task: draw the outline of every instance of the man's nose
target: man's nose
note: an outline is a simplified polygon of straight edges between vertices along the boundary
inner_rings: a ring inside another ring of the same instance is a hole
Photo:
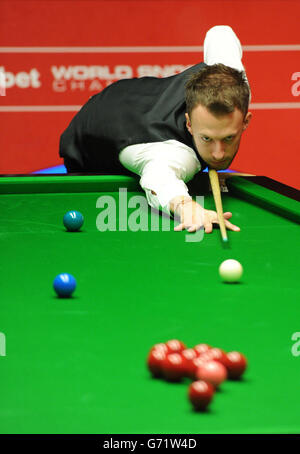
[[[224,159],[225,155],[225,145],[220,141],[216,141],[213,148],[212,155],[213,159],[217,161],[221,161]]]

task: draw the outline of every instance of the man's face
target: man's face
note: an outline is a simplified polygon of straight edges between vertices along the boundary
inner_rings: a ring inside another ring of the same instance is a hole
[[[191,113],[191,119],[186,112],[186,122],[187,128],[192,135],[199,154],[203,160],[207,163],[209,167],[218,170],[222,170],[229,167],[238,150],[242,134],[249,124],[252,115],[249,111],[244,119],[242,112],[236,108],[232,113],[216,117],[212,114],[202,105],[198,105]]]

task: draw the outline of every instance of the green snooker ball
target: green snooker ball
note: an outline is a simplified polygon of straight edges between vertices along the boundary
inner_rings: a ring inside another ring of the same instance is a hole
[[[72,232],[77,231],[82,227],[84,220],[84,218],[82,214],[78,211],[69,211],[64,215],[63,219],[63,223],[67,230]]]

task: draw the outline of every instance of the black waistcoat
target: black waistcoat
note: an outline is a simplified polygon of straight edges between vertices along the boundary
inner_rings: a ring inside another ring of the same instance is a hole
[[[186,128],[185,85],[190,75],[199,71],[204,67],[205,63],[199,63],[179,74],[165,78],[147,77],[121,80],[111,85],[98,94],[92,96],[75,116],[60,138],[60,155],[67,161],[74,163],[78,171],[89,172],[109,172],[122,167],[118,159],[119,152],[126,146],[135,144],[162,141],[173,139],[181,142],[196,150],[192,137]],[[206,166],[197,153],[202,169]]]

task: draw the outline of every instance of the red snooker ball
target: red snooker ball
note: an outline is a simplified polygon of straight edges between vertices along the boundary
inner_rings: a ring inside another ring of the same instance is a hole
[[[192,359],[191,361],[187,361],[186,364],[186,376],[187,376],[194,380],[196,379],[196,372],[200,365],[201,365],[206,361],[202,359],[202,356],[197,356],[197,357]]]
[[[189,361],[197,357],[198,356],[195,350],[191,348],[187,348],[187,349],[182,350],[180,354],[187,360]]]
[[[156,350],[157,349],[161,349],[166,353],[168,353],[168,348],[165,343],[159,343],[157,344],[156,344],[152,347],[150,351]]]
[[[193,347],[195,351],[196,351],[198,355],[200,355],[207,352],[208,351],[212,348],[212,347],[207,344],[201,343],[202,344],[197,344],[197,345]]]
[[[167,355],[166,355],[162,362],[162,373],[165,379],[176,382],[177,381],[181,381],[184,376],[185,376],[186,372],[186,363],[184,357],[180,355],[182,354],[176,353],[171,353]]]
[[[163,361],[166,357],[166,353],[163,349],[159,348],[155,349],[152,349],[149,354],[147,360],[147,365],[149,370],[154,377],[162,377],[162,363]]]
[[[239,379],[247,368],[247,361],[244,355],[239,352],[234,351],[232,352],[227,353],[227,365],[228,377],[231,379]]]
[[[197,379],[203,380],[208,382],[216,388],[224,381],[226,380],[227,376],[227,371],[225,367],[220,363],[216,361],[208,361],[199,365],[197,369],[195,374]]]
[[[204,354],[202,355],[201,356],[202,359],[210,359],[219,362],[225,366],[227,368],[228,359],[226,354],[225,351],[219,348],[212,348]]]
[[[178,353],[182,351],[187,348],[185,344],[183,342],[176,339],[174,339],[166,342],[165,344],[168,349],[168,352],[171,353]]]
[[[190,376],[190,370],[192,366],[191,364],[192,360],[198,357],[198,356],[195,350],[191,348],[187,348],[189,349],[186,349],[181,352],[180,353],[183,358],[184,358],[185,362],[185,376],[188,377]]]
[[[212,400],[214,393],[214,388],[211,384],[201,380],[197,380],[192,383],[189,387],[188,391],[188,395],[189,399],[193,406],[195,410],[205,410],[209,404]]]

